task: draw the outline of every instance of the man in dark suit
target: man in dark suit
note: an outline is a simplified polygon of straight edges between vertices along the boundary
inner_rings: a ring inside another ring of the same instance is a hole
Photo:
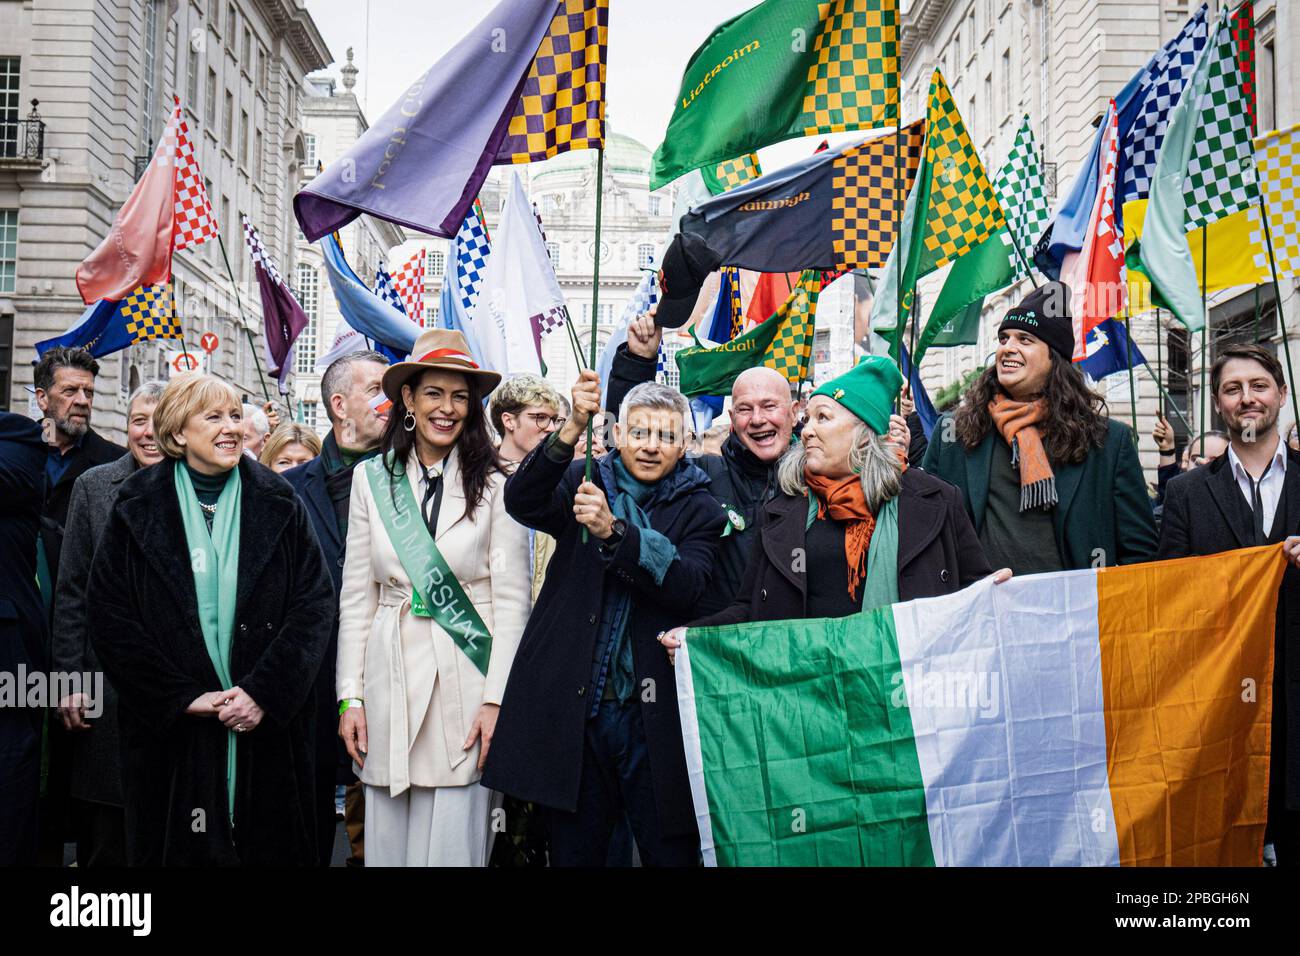
[[[1283,369],[1276,357],[1257,344],[1223,349],[1211,369],[1210,386],[1215,408],[1224,421],[1231,439],[1226,453],[1208,464],[1174,477],[1167,485],[1158,557],[1163,559],[1212,554],[1232,549],[1282,542],[1290,562],[1280,587],[1275,637],[1269,818],[1266,843],[1272,843],[1278,865],[1300,865],[1300,569],[1300,454],[1286,447],[1277,429],[1278,414],[1288,399]]]
[[[377,451],[389,413],[375,407],[373,400],[382,396],[382,376],[389,363],[381,353],[363,350],[340,357],[327,368],[321,380],[321,393],[331,425],[319,457],[282,474],[305,504],[338,595],[341,591],[353,470]],[[335,824],[334,793],[338,782],[349,785],[345,813],[353,860],[361,861],[362,789],[351,772],[351,763],[339,738],[334,681],[337,646],[338,617],[336,605],[329,643],[318,677],[317,758],[320,864],[328,867],[332,854]]]
[[[30,673],[44,670],[46,625],[36,581],[37,549],[41,501],[41,471],[46,458],[39,425],[24,416],[0,412],[0,671],[15,676],[21,667]],[[40,731],[42,711],[34,707],[0,707],[0,822],[0,866],[35,865],[37,854],[37,809],[41,761]]]
[[[42,415],[41,431],[48,447],[44,467],[44,491],[41,518],[41,549],[44,567],[38,566],[48,625],[52,626],[55,598],[64,534],[73,488],[77,478],[90,468],[118,460],[127,452],[126,448],[107,441],[89,427],[99,364],[87,349],[58,347],[46,351],[34,369],[35,396]],[[71,763],[71,742],[57,719],[49,721],[48,768],[44,806],[41,817],[41,860],[44,865],[62,865]]]

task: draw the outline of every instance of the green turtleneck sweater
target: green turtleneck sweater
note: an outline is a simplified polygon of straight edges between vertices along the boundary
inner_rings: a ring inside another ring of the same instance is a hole
[[[197,497],[201,505],[209,506],[202,509],[205,521],[209,531],[211,533],[214,516],[214,512],[210,512],[209,508],[215,505],[229,478],[232,469],[215,475],[210,475],[197,471],[186,462],[181,462],[188,472]]]

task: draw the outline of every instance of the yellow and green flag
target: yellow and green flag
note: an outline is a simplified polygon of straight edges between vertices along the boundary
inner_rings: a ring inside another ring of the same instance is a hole
[[[710,169],[770,144],[798,137],[896,125],[899,109],[898,68],[898,0],[767,0],[718,26],[689,60],[665,137],[654,156],[650,187],[653,191],[696,168]]]

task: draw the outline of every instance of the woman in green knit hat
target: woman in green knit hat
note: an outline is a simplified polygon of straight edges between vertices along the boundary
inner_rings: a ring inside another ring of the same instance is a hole
[[[918,469],[909,469],[889,439],[890,413],[903,381],[897,366],[885,356],[869,356],[851,370],[812,392],[801,443],[791,448],[777,467],[781,494],[766,505],[760,535],[761,547],[755,548],[736,602],[715,615],[693,622],[692,626],[711,626],[751,621],[844,616],[901,601],[954,592],[991,572],[956,489]],[[660,637],[671,657],[684,637],[685,628],[677,628]],[[1010,572],[999,572],[998,580],[1006,580]]]

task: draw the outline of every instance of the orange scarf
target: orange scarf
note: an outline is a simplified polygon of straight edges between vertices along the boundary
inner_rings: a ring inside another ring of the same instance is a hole
[[[845,531],[845,550],[848,568],[848,589],[850,597],[855,600],[858,587],[865,577],[867,552],[875,526],[875,516],[868,511],[859,475],[836,480],[806,472],[805,477],[811,491],[816,495],[819,519],[829,516],[835,520],[848,522]]]
[[[1021,512],[1029,508],[1053,506],[1058,502],[1054,474],[1044,447],[1039,426],[1048,417],[1045,400],[1017,401],[999,392],[987,406],[993,421],[1003,438],[1010,446],[1013,466],[1018,468],[1021,487]]]

